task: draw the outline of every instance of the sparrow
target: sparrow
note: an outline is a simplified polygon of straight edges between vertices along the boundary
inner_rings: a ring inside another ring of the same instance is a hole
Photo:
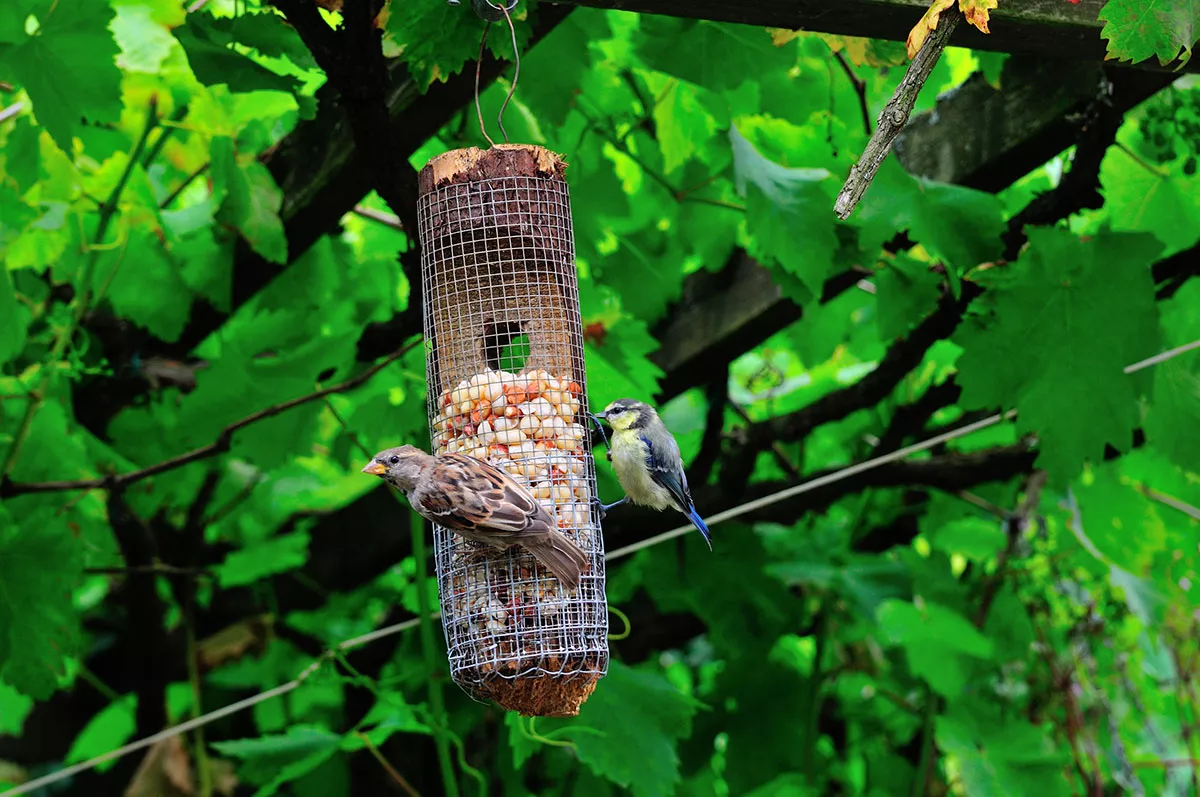
[[[540,562],[569,590],[574,589],[587,562],[586,554],[558,529],[553,516],[528,490],[502,471],[488,463],[462,454],[431,455],[411,445],[382,450],[362,469],[363,473],[377,475],[403,493],[415,511],[423,517],[457,533],[466,539],[500,549],[519,544]]]
[[[628,501],[657,510],[673,508],[684,514],[701,533],[711,550],[711,536],[708,528],[694,506],[683,467],[679,446],[654,409],[648,404],[631,399],[618,399],[594,416],[608,423],[613,429],[608,455],[626,496],[618,501],[600,507],[603,512]]]

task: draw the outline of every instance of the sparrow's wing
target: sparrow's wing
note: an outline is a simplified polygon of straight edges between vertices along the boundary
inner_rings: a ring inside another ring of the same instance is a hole
[[[553,527],[552,519],[530,493],[505,473],[485,462],[460,454],[441,455],[428,482],[419,492],[422,505],[437,515],[435,521],[448,528],[459,530],[486,529],[495,536],[543,533]]]

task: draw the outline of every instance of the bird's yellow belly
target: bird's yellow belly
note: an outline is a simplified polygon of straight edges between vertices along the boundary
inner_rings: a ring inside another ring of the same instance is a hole
[[[613,452],[613,463],[619,482],[632,503],[660,510],[673,506],[670,494],[652,479],[645,465],[647,452],[644,443],[639,440],[622,443],[614,439]]]

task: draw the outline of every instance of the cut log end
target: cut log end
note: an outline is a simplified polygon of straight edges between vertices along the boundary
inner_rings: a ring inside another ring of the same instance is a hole
[[[504,177],[522,176],[556,180],[565,180],[566,161],[562,156],[541,146],[522,144],[499,144],[488,149],[481,149],[474,147],[449,151],[430,160],[419,174],[419,194],[423,195],[440,186]]]

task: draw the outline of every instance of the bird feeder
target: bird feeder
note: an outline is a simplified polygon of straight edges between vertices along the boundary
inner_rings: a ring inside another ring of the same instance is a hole
[[[591,502],[597,491],[588,425],[583,339],[565,161],[537,145],[498,145],[491,148],[454,150],[432,159],[420,172],[418,207],[431,446],[434,453],[463,453],[493,464],[527,487],[556,519],[559,528],[589,556],[578,587],[569,591],[522,548],[487,549],[435,524],[434,546],[443,625],[452,679],[470,695],[528,716],[574,716],[608,668],[604,559],[598,512]]]

